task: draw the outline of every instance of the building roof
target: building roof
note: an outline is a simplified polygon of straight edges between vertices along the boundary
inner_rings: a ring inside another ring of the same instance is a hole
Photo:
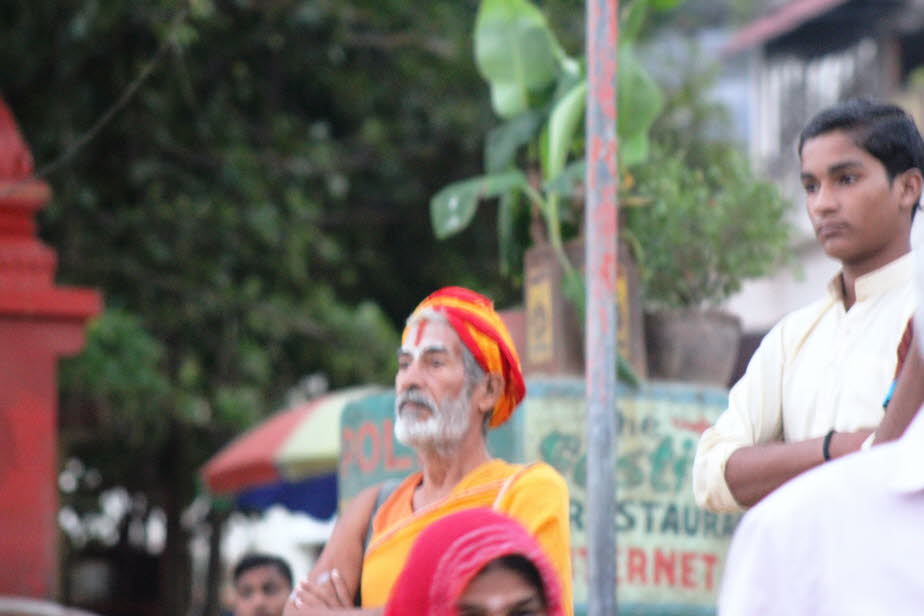
[[[762,44],[780,35],[791,31],[806,22],[844,4],[848,0],[792,0],[783,4],[739,30],[725,45],[722,50],[723,55],[731,55]]]

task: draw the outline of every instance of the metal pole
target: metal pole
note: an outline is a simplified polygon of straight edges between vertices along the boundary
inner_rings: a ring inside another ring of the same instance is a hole
[[[588,92],[586,122],[586,196],[585,219],[587,311],[585,348],[586,368],[588,490],[587,540],[589,561],[588,616],[611,616],[616,614],[616,541],[614,524],[616,505],[614,463],[616,452],[615,433],[617,312],[616,307],[617,247],[617,222],[618,216],[616,154],[616,57],[618,29],[618,0],[586,0]]]

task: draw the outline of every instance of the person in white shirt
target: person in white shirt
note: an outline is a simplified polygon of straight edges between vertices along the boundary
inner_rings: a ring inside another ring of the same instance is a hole
[[[870,443],[883,415],[883,401],[897,373],[899,345],[916,305],[911,281],[910,230],[923,187],[924,143],[912,119],[897,106],[866,100],[850,100],[818,113],[803,129],[798,148],[808,216],[825,253],[841,262],[841,270],[828,285],[827,296],[784,317],[764,338],[742,378],[729,391],[729,407],[700,438],[693,467],[693,491],[698,505],[714,511],[735,511],[750,507],[788,480],[824,462],[860,449],[864,442]]]
[[[924,345],[919,334],[902,371],[889,413],[913,418],[900,438],[807,472],[772,493],[744,516],[732,540],[719,595],[718,616],[866,616],[876,614],[910,616],[924,613],[924,566],[920,563],[924,548],[924,405]],[[918,304],[915,331],[924,333],[924,251],[915,251]],[[924,236],[924,228],[919,221],[917,232]]]

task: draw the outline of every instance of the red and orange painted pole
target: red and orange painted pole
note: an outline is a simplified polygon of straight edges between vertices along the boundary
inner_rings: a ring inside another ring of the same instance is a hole
[[[616,501],[614,462],[616,455],[615,431],[617,315],[616,304],[618,202],[617,197],[616,85],[618,21],[618,0],[586,0],[586,50],[588,78],[588,91],[586,121],[586,205],[585,209],[586,277],[586,337],[585,341],[587,417],[588,505],[587,541],[589,574],[588,585],[588,616],[610,616],[616,613],[616,538],[614,524]]]

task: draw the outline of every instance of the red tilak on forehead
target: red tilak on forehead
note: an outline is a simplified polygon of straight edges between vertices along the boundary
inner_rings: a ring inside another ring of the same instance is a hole
[[[418,323],[418,328],[416,338],[414,342],[415,346],[419,346],[423,336],[428,323],[429,322],[425,320],[423,320]]]

